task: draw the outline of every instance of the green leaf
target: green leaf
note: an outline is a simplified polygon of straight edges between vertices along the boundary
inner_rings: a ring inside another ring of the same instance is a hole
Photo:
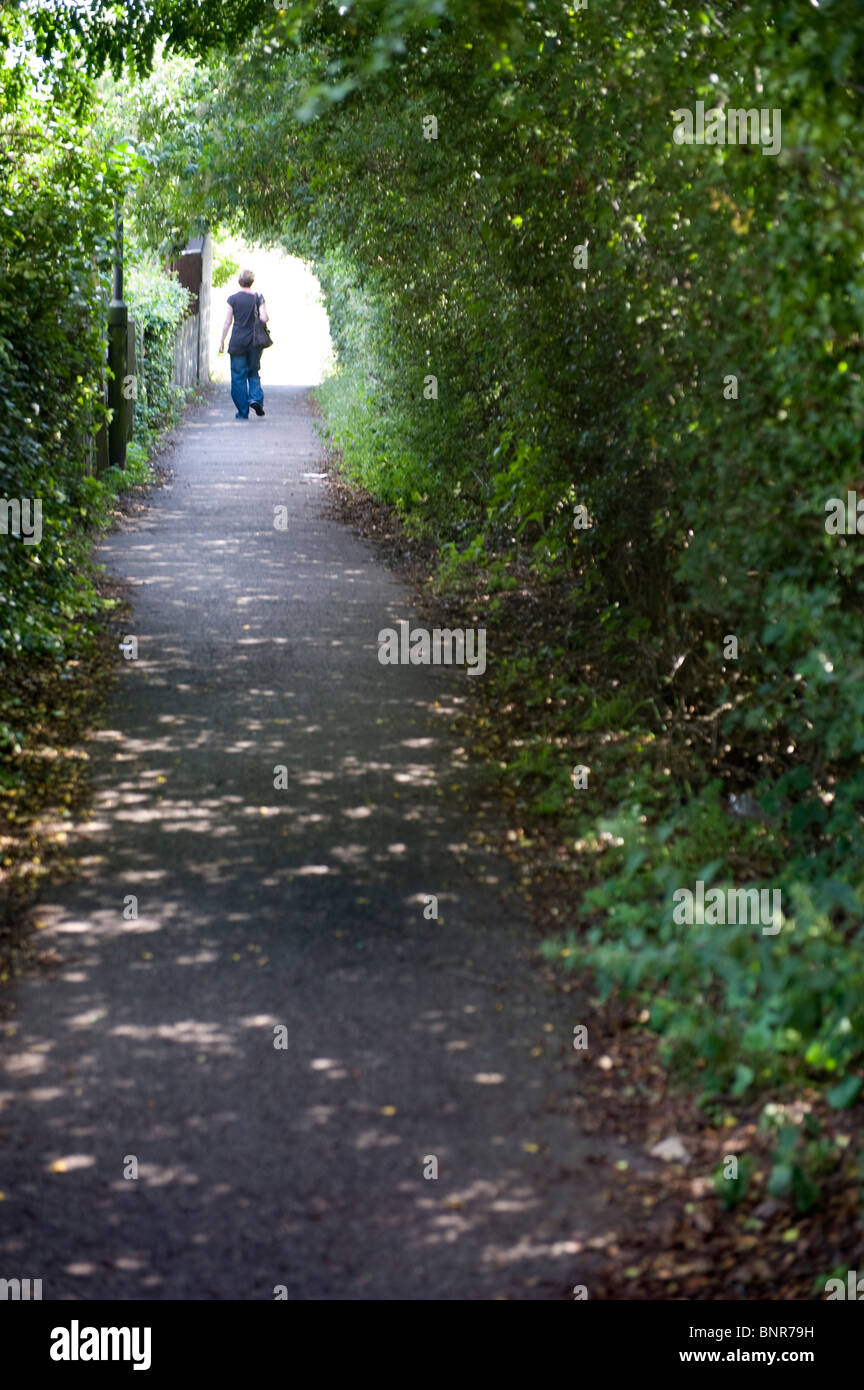
[[[828,1092],[827,1097],[828,1103],[835,1109],[844,1109],[849,1107],[857,1097],[862,1087],[862,1078],[853,1076],[849,1076]]]

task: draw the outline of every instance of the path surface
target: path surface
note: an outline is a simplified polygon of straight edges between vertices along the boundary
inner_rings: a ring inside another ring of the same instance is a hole
[[[447,717],[467,690],[465,672],[378,664],[377,632],[410,614],[401,586],[349,530],[327,519],[316,436],[302,389],[268,390],[266,419],[239,423],[222,397],[201,405],[180,432],[173,484],[102,547],[109,571],[130,582],[139,660],[124,662],[101,729],[88,746],[97,788],[93,816],[78,838],[79,878],[50,892],[37,914],[62,961],[54,976],[21,982],[0,1097],[0,1276],[42,1278],[44,1299],[272,1299],[279,1284],[291,1299],[560,1299],[581,1275],[584,1242],[603,1227],[570,1100],[578,1085],[579,1056],[570,1047],[576,1004],[544,988],[526,924],[458,862],[469,831],[462,770]],[[423,920],[423,894],[438,894],[443,922]],[[277,505],[288,507],[288,530],[273,528]],[[138,920],[122,917],[128,895],[138,897]],[[287,789],[274,789],[275,766],[287,767]],[[424,1180],[424,1163],[434,1154],[440,1177]],[[276,1026],[285,1025],[286,1048],[273,1047]]]

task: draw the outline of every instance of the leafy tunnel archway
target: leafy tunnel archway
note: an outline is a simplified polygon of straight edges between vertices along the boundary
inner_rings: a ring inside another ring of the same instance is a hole
[[[800,1119],[815,1092],[837,1201],[850,1186],[832,1113],[859,1105],[864,1039],[860,966],[864,931],[864,662],[861,657],[862,317],[864,15],[857,0],[662,5],[653,0],[375,0],[279,5],[172,0],[7,5],[0,16],[11,59],[0,71],[2,158],[0,356],[4,409],[0,467],[6,500],[46,499],[42,548],[3,547],[0,656],[13,678],[0,717],[13,803],[22,759],[42,744],[23,725],[22,671],[66,664],[99,605],[85,569],[89,527],[111,510],[110,483],[87,472],[86,443],[100,414],[101,326],[116,196],[141,253],[163,261],[205,226],[308,261],[321,285],[339,368],[318,393],[329,443],[346,472],[433,554],[430,588],[496,628],[501,646],[475,732],[514,819],[508,844],[529,878],[539,864],[577,888],[579,907],[541,918],[550,962],[591,971],[722,1129],[730,1105],[776,1105],[765,1125],[787,1129],[759,1171],[775,1198],[811,1211],[827,1154]],[[670,911],[675,892],[766,882],[783,894],[784,927],[770,947],[702,920],[681,932]],[[738,1187],[718,1187],[730,1209],[755,1196],[744,1164]],[[173,313],[165,286],[152,294],[153,315]]]

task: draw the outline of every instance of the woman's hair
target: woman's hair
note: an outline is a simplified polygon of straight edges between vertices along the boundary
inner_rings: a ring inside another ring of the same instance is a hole
[[[255,276],[253,271],[249,269],[245,269],[240,272],[238,279],[240,286],[247,288],[253,284]]]

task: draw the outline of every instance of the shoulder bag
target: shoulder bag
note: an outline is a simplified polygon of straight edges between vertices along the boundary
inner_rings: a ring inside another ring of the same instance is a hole
[[[253,348],[262,350],[273,345],[271,336],[265,323],[260,319],[259,306],[262,296],[256,295],[255,302],[255,315],[252,326],[252,342]]]

